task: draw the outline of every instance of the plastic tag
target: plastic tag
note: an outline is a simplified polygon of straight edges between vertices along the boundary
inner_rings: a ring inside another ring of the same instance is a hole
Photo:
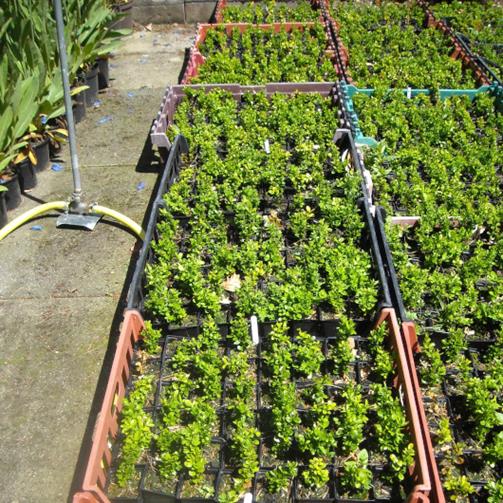
[[[412,90],[409,86],[407,89],[407,99],[411,99],[412,95]]]
[[[372,196],[373,190],[373,181],[370,172],[366,169],[364,169],[363,172],[364,177],[366,186],[370,196]]]
[[[372,216],[373,217],[375,217],[376,213],[376,206],[372,204],[372,201],[370,197],[369,201],[369,205],[370,205],[369,209]]]
[[[267,154],[270,154],[270,146],[269,141],[267,138],[264,142],[264,149]]]
[[[243,503],[253,503],[253,495],[250,493],[246,493],[244,494]]]
[[[399,399],[402,406],[403,407],[405,407],[404,400],[404,395],[402,387],[402,385],[401,384],[398,388]]]
[[[251,331],[252,341],[253,345],[258,345],[259,341],[258,324],[257,316],[253,315],[250,318],[251,327]]]

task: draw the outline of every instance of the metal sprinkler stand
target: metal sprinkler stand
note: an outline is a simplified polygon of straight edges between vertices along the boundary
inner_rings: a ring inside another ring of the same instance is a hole
[[[73,191],[68,201],[53,201],[41,204],[20,215],[0,229],[0,241],[27,222],[47,212],[55,210],[64,212],[58,217],[56,227],[67,227],[93,230],[103,215],[116,220],[142,240],[146,237],[141,226],[128,217],[115,210],[93,203],[86,203],[83,199],[76,143],[75,126],[70,92],[66,46],[64,35],[64,26],[61,0],[53,0],[56,21],[57,33],[65,106],[68,125],[69,140],[73,181]]]
[[[58,217],[56,227],[71,227],[84,228],[92,231],[102,216],[91,213],[92,207],[88,204],[84,202],[83,197],[77,151],[75,126],[70,89],[68,70],[67,52],[64,31],[64,24],[61,0],[53,0],[53,4],[55,12],[56,23],[60,62],[62,77],[66,115],[68,124],[69,142],[73,180],[73,192],[71,196],[67,211]]]

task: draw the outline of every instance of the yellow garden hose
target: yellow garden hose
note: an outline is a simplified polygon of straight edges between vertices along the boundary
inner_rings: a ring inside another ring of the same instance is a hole
[[[141,226],[128,217],[114,210],[98,205],[91,205],[91,212],[111,217],[124,225],[128,228],[132,230],[139,238],[143,240],[145,236],[145,234]]]
[[[2,228],[0,230],[0,241],[19,227],[28,221],[52,210],[68,210],[69,203],[65,201],[56,201],[40,205],[22,214]],[[102,215],[108,216],[116,220],[134,232],[139,238],[143,240],[145,235],[141,226],[128,217],[114,210],[98,205],[91,205],[91,212]]]
[[[9,234],[28,221],[44,213],[48,212],[52,210],[66,210],[68,207],[68,202],[64,201],[54,201],[37,206],[20,215],[13,220],[2,228],[0,230],[0,241],[4,238]]]

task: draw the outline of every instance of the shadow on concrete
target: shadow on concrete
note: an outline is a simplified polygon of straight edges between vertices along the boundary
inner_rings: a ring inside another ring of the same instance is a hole
[[[185,74],[186,68],[187,70],[188,63],[190,59],[190,48],[185,48],[184,58],[183,62],[178,78],[178,80],[179,84],[182,80]]]
[[[101,407],[106,389],[110,372],[115,354],[116,346],[124,313],[127,303],[127,296],[136,265],[142,242],[137,240],[129,263],[126,275],[110,330],[108,342],[93,399],[72,481],[70,492],[67,499],[68,503],[72,501],[73,494],[82,488],[83,479],[92,444],[92,438],[96,419]],[[145,230],[158,190],[162,175],[160,159],[154,153],[150,139],[150,127],[146,139],[135,169],[138,172],[159,172],[141,224]],[[108,220],[102,220],[102,223],[130,231],[118,223]]]

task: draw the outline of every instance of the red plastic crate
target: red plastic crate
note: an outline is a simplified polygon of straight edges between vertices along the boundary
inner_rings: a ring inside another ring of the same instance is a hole
[[[105,489],[109,475],[108,471],[112,460],[112,442],[117,437],[119,430],[119,419],[130,373],[135,343],[139,340],[144,324],[141,314],[135,310],[129,310],[125,313],[105,393],[100,411],[97,416],[93,434],[91,451],[87,462],[81,490],[73,496],[73,503],[110,502],[105,493]]]
[[[105,492],[109,475],[109,470],[112,460],[112,446],[119,432],[119,418],[131,369],[135,343],[141,338],[141,332],[144,325],[141,314],[135,310],[128,310],[125,314],[105,395],[100,411],[97,416],[90,455],[87,464],[81,490],[73,496],[73,503],[111,503]],[[409,471],[413,486],[406,500],[409,503],[426,503],[430,501],[431,486],[427,452],[424,440],[424,434],[416,400],[417,391],[411,377],[407,355],[408,349],[401,334],[395,311],[391,308],[383,308],[375,323],[376,328],[385,322],[388,328],[390,349],[395,353],[396,371],[395,385],[399,390],[407,416],[416,453],[415,463]]]
[[[223,23],[223,13],[229,2],[225,0],[218,0],[214,16],[216,23]],[[316,9],[320,9],[322,5],[327,6],[329,0],[311,0],[312,7]],[[245,2],[230,2],[231,3],[247,3]]]
[[[183,76],[180,83],[184,85],[189,84],[191,80],[198,75],[199,67],[204,63],[206,59],[200,52],[200,48],[206,38],[208,32],[218,27],[224,27],[229,36],[234,29],[238,29],[241,33],[252,27],[267,31],[272,31],[276,33],[283,31],[290,32],[294,30],[302,30],[314,26],[315,22],[292,22],[290,23],[253,24],[247,23],[227,23],[219,25],[211,24],[198,24],[197,33],[193,46],[190,49],[189,59]],[[340,75],[340,70],[338,61],[335,55],[333,44],[328,32],[328,24],[324,21],[326,27],[327,47],[325,53],[326,57],[331,60],[338,75]]]
[[[437,20],[429,8],[427,2],[423,0],[418,0],[418,4],[424,9],[425,13],[427,26],[436,28],[443,32],[445,36],[449,39],[453,47],[450,57],[455,60],[461,59],[464,67],[470,69],[480,86],[485,85],[489,85],[493,83],[480,64],[465,48],[461,43],[453,31],[445,22]],[[348,83],[352,84],[354,82],[349,73],[350,69],[350,53],[344,45],[339,35],[339,24],[331,16],[328,8],[322,4],[323,15],[330,33],[330,38],[332,42],[332,48],[335,52],[339,61],[337,66],[338,70],[338,75]]]

